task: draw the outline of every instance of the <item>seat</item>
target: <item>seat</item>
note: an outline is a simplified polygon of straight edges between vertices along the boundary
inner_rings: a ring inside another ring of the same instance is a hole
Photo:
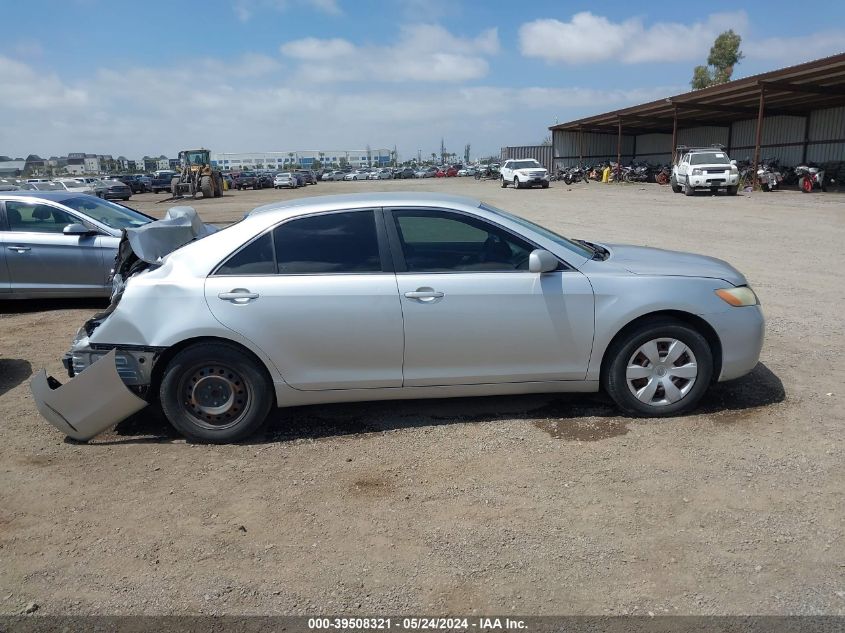
[[[23,223],[21,213],[16,209],[7,209],[7,217],[10,229],[10,230],[14,230],[17,228],[21,228]]]
[[[480,260],[484,263],[499,263],[512,265],[512,252],[508,244],[498,236],[490,235],[484,243],[481,253]]]
[[[40,221],[44,221],[52,219],[52,214],[51,210],[47,207],[41,206],[36,206],[33,210],[32,217]]]

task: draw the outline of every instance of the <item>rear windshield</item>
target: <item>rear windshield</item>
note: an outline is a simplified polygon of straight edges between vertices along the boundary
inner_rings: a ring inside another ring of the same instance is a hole
[[[724,152],[703,152],[699,153],[692,153],[690,156],[690,164],[694,165],[703,164],[729,164],[730,162],[727,156]]]

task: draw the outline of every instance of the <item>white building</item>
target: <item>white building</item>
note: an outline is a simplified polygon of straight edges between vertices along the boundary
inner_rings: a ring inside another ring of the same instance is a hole
[[[294,165],[299,165],[304,168],[308,168],[318,161],[324,167],[340,167],[342,163],[353,167],[368,166],[379,166],[391,164],[392,156],[391,150],[383,148],[372,149],[368,150],[364,149],[340,150],[310,150],[234,153],[222,153],[216,152],[211,154],[212,165],[224,171],[232,171],[258,169],[282,170]]]

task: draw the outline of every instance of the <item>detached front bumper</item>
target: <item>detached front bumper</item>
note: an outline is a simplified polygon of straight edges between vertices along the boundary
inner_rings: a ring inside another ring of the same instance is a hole
[[[116,350],[111,350],[96,361],[83,373],[64,385],[51,377],[43,369],[31,380],[31,390],[38,410],[52,425],[73,439],[88,440],[126,418],[146,407],[148,403],[131,392],[123,382],[115,364]]]

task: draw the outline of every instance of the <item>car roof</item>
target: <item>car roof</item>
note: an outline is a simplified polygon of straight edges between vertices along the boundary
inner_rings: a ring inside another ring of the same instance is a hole
[[[2,192],[2,197],[20,197],[37,198],[57,202],[62,202],[66,200],[80,197],[87,198],[94,197],[87,194],[76,192],[69,192],[64,189],[60,191],[48,191],[26,190]]]
[[[480,200],[462,196],[435,193],[415,192],[374,192],[369,193],[341,194],[301,198],[294,200],[276,202],[261,206],[248,213],[248,217],[260,214],[275,213],[281,216],[286,216],[293,212],[298,212],[304,207],[312,207],[316,211],[325,211],[339,209],[371,207],[415,206],[420,207],[449,207],[455,205],[473,207],[477,207],[481,204]]]

